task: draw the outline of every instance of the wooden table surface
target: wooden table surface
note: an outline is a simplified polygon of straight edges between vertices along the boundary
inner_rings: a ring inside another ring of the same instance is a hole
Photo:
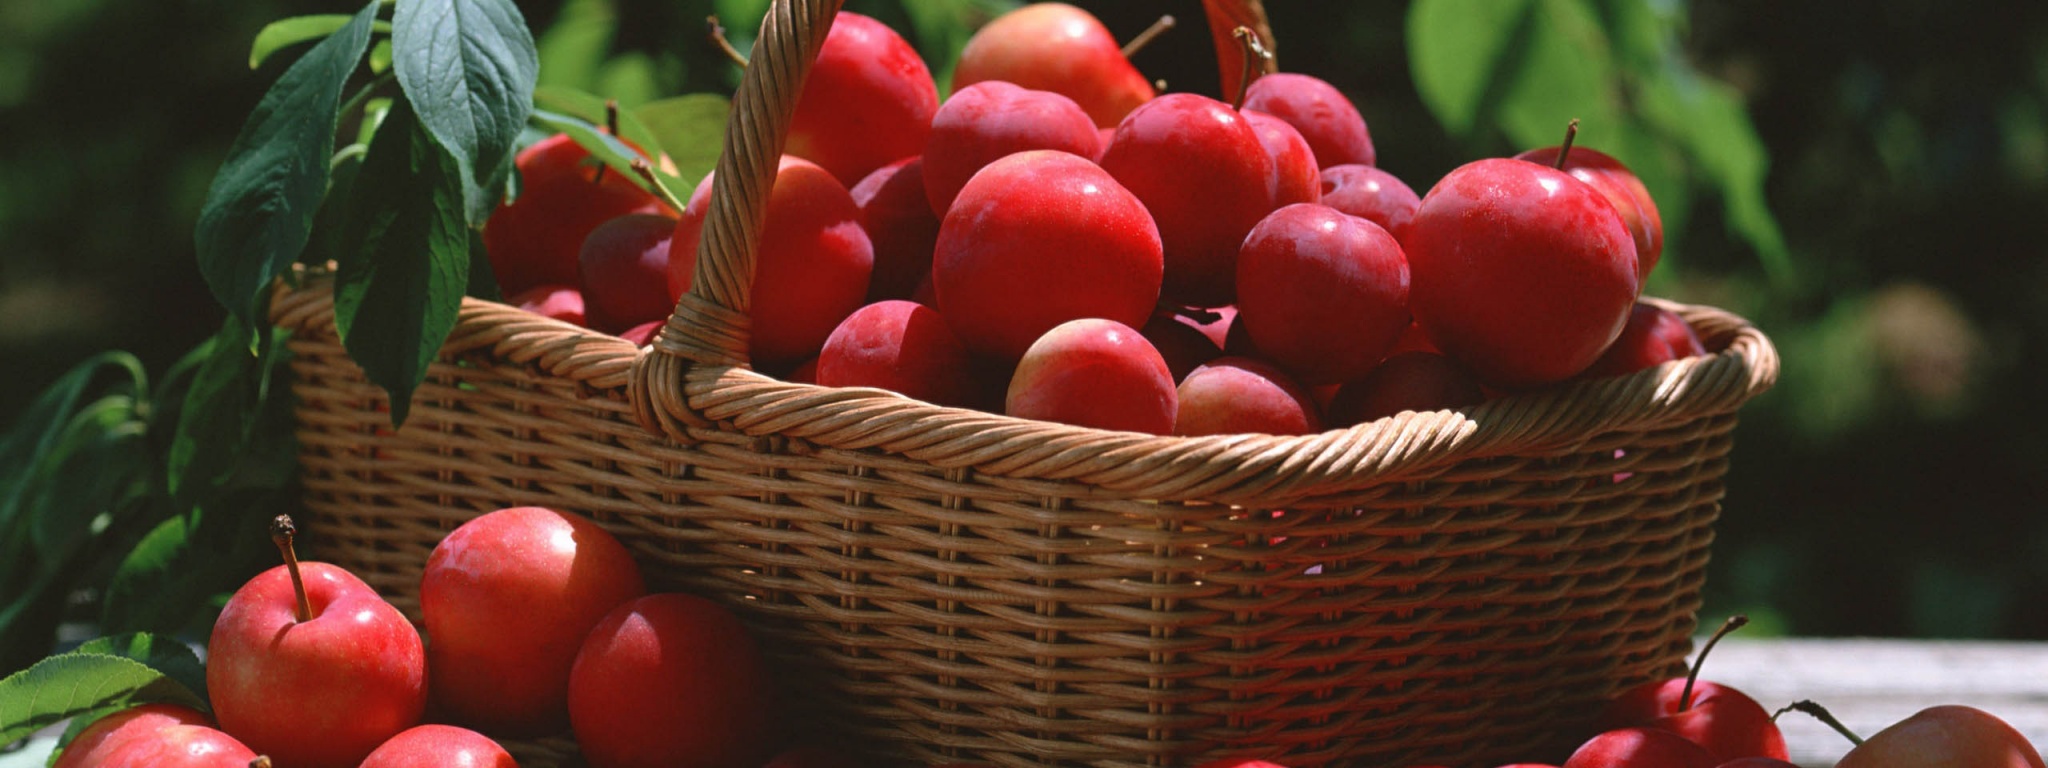
[[[1829,708],[1852,729],[1865,737],[1926,707],[1941,704],[1965,704],[1984,709],[2014,725],[2039,748],[2048,748],[2048,642],[1912,641],[1876,639],[1748,639],[1733,635],[1716,646],[1703,677],[1742,690],[1771,711],[1800,699],[1812,699]],[[1851,746],[1845,739],[1807,715],[1790,711],[1778,719],[1795,763],[1816,768],[1831,766]],[[54,729],[19,752],[0,754],[0,768],[40,768],[54,740]]]

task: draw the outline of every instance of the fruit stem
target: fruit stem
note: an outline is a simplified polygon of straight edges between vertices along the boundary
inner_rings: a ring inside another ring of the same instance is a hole
[[[644,157],[634,157],[630,167],[645,181],[650,185],[658,196],[675,211],[680,214],[686,205],[667,186],[655,173],[651,164]]]
[[[1705,658],[1712,649],[1724,636],[1748,623],[1747,615],[1737,614],[1729,617],[1711,637],[1701,650],[1688,674],[1677,711],[1682,713],[1688,710],[1692,704],[1692,694]],[[1569,138],[1565,147],[1569,148]],[[1576,126],[1576,119],[1572,124]]]
[[[1163,33],[1174,28],[1177,22],[1174,16],[1169,14],[1162,16],[1146,29],[1133,38],[1121,48],[1122,55],[1128,59],[1149,44],[1156,38]]]
[[[613,137],[620,137],[618,103],[616,99],[607,99],[605,106],[605,127]],[[600,163],[592,179],[593,184],[601,183],[608,169],[607,165]]]
[[[271,525],[271,536],[274,544],[278,547],[292,580],[296,598],[295,609],[295,617],[298,622],[306,622],[312,620],[312,613],[293,544],[293,540],[296,534],[296,528],[291,516],[281,514],[274,518]]]
[[[1578,130],[1579,118],[1572,118],[1567,125],[1566,134],[1554,164],[1554,168],[1561,171],[1565,169],[1566,164],[1569,153],[1574,143]]]
[[[1232,33],[1239,43],[1244,53],[1244,63],[1239,87],[1231,103],[1233,110],[1241,110],[1250,86],[1257,76],[1265,72],[1265,63],[1273,58],[1271,51],[1264,46],[1256,32],[1247,27],[1241,26],[1234,28]]]
[[[248,763],[248,768],[272,768],[272,760],[267,756],[263,756],[259,755]]]
[[[724,28],[716,15],[707,16],[708,34],[710,39],[728,59],[743,69],[748,66],[749,62],[748,58],[734,47],[726,36]]]
[[[1792,703],[1776,711],[1772,716],[1773,722],[1786,711],[1797,710],[1812,716],[1831,727],[1844,736],[1855,745],[1861,746],[1865,741],[1848,728],[1826,709],[1814,701],[1808,700],[1801,700]]]

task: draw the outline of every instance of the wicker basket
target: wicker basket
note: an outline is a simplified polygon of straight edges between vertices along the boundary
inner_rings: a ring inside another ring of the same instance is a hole
[[[329,282],[316,273],[274,297],[272,319],[291,330],[298,429],[314,556],[351,568],[417,619],[417,582],[429,551],[449,528],[503,505],[549,505],[594,517],[630,544],[659,588],[711,595],[737,610],[757,632],[778,675],[791,732],[902,761],[1115,766],[1191,765],[1220,756],[1264,756],[1295,766],[1485,763],[1556,754],[1618,688],[1677,668],[1688,651],[1738,407],[1773,383],[1778,361],[1769,340],[1741,319],[1710,308],[1675,305],[1714,353],[1616,379],[1512,397],[1458,412],[1412,413],[1314,436],[1170,438],[1078,428],[924,404],[882,391],[775,382],[744,367],[752,245],[793,102],[837,3],[776,2],[735,105],[694,288],[651,349],[495,304],[468,300],[402,431],[390,431],[381,394],[348,358],[335,333]],[[574,754],[567,737],[516,745],[528,766],[553,764]]]

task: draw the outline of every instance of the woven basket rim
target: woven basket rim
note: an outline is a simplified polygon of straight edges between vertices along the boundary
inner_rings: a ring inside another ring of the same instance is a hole
[[[1107,497],[1261,503],[1326,496],[1423,475],[1475,458],[1569,447],[1609,431],[1654,429],[1704,415],[1729,414],[1776,383],[1779,362],[1772,342],[1745,319],[1717,308],[1646,297],[1644,301],[1675,312],[1692,324],[1712,352],[1614,378],[1570,382],[1493,399],[1471,408],[1397,414],[1371,422],[1300,436],[1241,434],[1192,437],[1158,436],[1060,424],[922,402],[884,389],[784,382],[740,366],[695,365],[677,383],[691,406],[711,423],[668,430],[668,438],[684,440],[798,440],[812,451],[879,451],[931,466],[1012,478],[1086,484]],[[623,339],[488,300],[465,296],[456,326],[440,353],[447,361],[482,354],[580,385],[592,398],[641,399],[634,368],[654,351]],[[299,270],[296,289],[281,284],[273,302],[272,320],[285,327],[332,327],[332,275],[326,270]]]

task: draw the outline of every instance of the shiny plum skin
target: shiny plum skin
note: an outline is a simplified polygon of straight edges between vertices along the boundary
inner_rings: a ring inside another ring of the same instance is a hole
[[[1405,183],[1391,174],[1372,166],[1349,164],[1323,168],[1320,173],[1321,203],[1346,213],[1373,221],[1386,229],[1398,239],[1403,237],[1408,224],[1420,204],[1420,197]]]
[[[868,305],[848,316],[827,340],[816,363],[816,384],[831,387],[865,386],[882,388],[939,405],[972,407],[977,393],[969,352],[936,310],[907,300],[890,300]]]
[[[1280,209],[1259,223],[1244,241],[1237,268],[1238,297],[1236,325],[1243,326],[1257,352],[1308,385],[1339,383],[1362,376],[1380,361],[1410,323],[1409,304],[1410,281],[1408,264],[1397,241],[1377,224],[1316,204],[1297,204]]]
[[[1033,343],[1023,356],[1011,378],[1003,409],[1010,416],[1088,427],[1166,435],[1173,432],[1177,407],[1177,391],[1163,357],[1135,330],[1120,322],[1087,317],[1061,324]]]
[[[1297,203],[1312,203],[1321,201],[1323,184],[1313,152],[1299,132],[1283,120],[1255,111],[1240,112],[1254,130],[1275,165],[1271,188],[1276,207]]]
[[[953,93],[934,115],[923,153],[923,178],[927,199],[933,213],[943,219],[963,186],[984,167],[1010,154],[1031,150],[1057,150],[1092,159],[1101,151],[1098,129],[1083,110],[1069,98],[1053,92],[1027,89],[1007,82],[989,81],[968,86]]]
[[[1412,276],[1411,306],[1416,320],[1442,351],[1459,360],[1490,386],[1503,389],[1527,388],[1565,380],[1591,366],[1622,331],[1639,291],[1633,242],[1614,207],[1598,191],[1564,173],[1526,161],[1496,158],[1471,162],[1450,172],[1425,196],[1402,241]]]
[[[1277,367],[1251,358],[1224,357],[1198,367],[1184,378],[1177,390],[1178,408],[1174,431],[1175,435],[1190,436],[1250,433],[1281,435],[1300,435],[1321,431],[1323,423],[1309,393]]]
[[[914,155],[875,170],[848,190],[860,212],[863,226],[873,246],[874,262],[867,298],[869,303],[891,299],[910,299],[920,283],[929,277],[941,219],[933,213],[923,189],[923,157]]]
[[[674,306],[666,289],[670,242],[677,222],[674,217],[656,214],[629,214],[600,224],[586,239],[579,255],[579,272],[585,319],[593,330],[615,334],[645,323],[667,319]]]
[[[943,222],[932,266],[937,308],[965,344],[978,355],[1014,362],[1041,336],[1062,322],[1082,318],[1102,318],[1135,327],[1143,324],[1157,305],[1163,266],[1159,236],[1143,204],[1104,171],[1083,158],[1054,150],[1016,153],[992,163],[967,184]]]
[[[495,276],[507,296],[543,284],[576,285],[578,278],[578,254],[587,235],[605,221],[630,213],[671,213],[659,199],[622,174],[607,171],[600,179],[590,154],[565,134],[557,134],[523,149],[514,160],[522,181],[519,194],[510,204],[501,204],[486,222],[481,235]]]
[[[1100,166],[1139,199],[1157,224],[1167,261],[1163,296],[1185,304],[1208,307],[1229,304],[1234,300],[1237,252],[1250,229],[1273,210],[1273,162],[1247,119],[1224,103],[1193,94],[1165,94],[1137,108],[1120,124],[1110,145],[1103,153]]]
[[[1600,191],[1615,207],[1629,231],[1636,246],[1638,279],[1644,281],[1660,259],[1663,242],[1661,216],[1647,188],[1636,175],[1618,160],[1601,152],[1576,145],[1571,151],[1563,170]],[[1520,153],[1515,158],[1553,167],[1561,147],[1550,147]]]
[[[921,152],[940,100],[931,72],[913,47],[892,29],[875,19],[856,13],[839,11],[814,62],[791,119],[785,152],[815,162],[850,187],[881,166]]]
[[[1579,376],[1589,379],[1627,375],[1668,361],[1706,354],[1705,349],[1693,329],[1680,317],[1673,312],[1640,301],[1635,305],[1622,332],[1597,361]]]
[[[815,354],[838,323],[864,304],[873,267],[873,247],[861,223],[861,215],[849,192],[836,178],[815,163],[785,154],[780,163],[756,251],[754,279],[749,296],[751,362],[760,369],[785,369]],[[714,175],[707,175],[692,194],[671,240],[668,287],[673,301],[689,290],[694,274],[695,254],[706,223]]]
[[[1065,3],[1039,2],[1024,6],[990,21],[974,34],[961,51],[953,82],[956,89],[984,81],[1006,81],[1025,88],[1057,92],[1070,98],[1099,126],[1113,127],[1133,109],[1157,95],[1153,86],[1129,61],[1108,29],[1089,12]]]
[[[1313,150],[1319,169],[1344,164],[1375,165],[1376,157],[1372,140],[1365,121],[1355,105],[1331,84],[1316,77],[1294,73],[1276,73],[1257,78],[1247,90],[1243,108],[1270,114],[1287,122],[1298,130]]]

